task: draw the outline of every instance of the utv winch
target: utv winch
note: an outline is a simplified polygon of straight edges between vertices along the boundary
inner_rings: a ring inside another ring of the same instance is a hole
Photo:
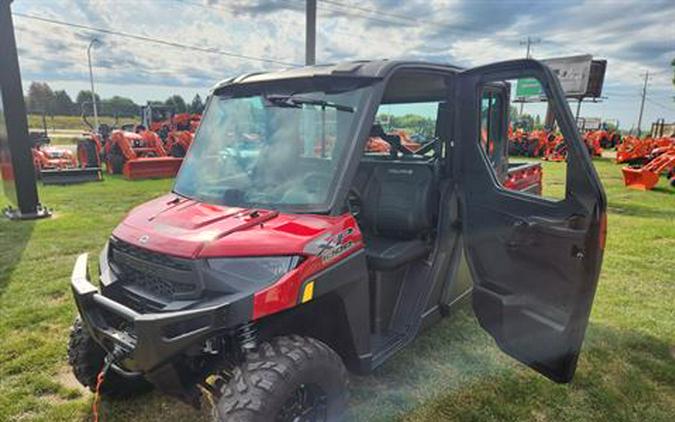
[[[352,62],[244,75],[221,82],[213,88],[195,138],[170,193],[135,208],[113,232],[99,258],[98,288],[89,280],[86,254],[77,258],[71,284],[79,314],[70,337],[69,356],[77,380],[93,389],[105,362],[109,363],[100,392],[108,397],[134,395],[152,387],[197,405],[203,393],[211,396],[218,421],[340,420],[347,402],[347,370],[366,374],[394,355],[426,328],[469,297],[479,322],[503,351],[556,382],[570,382],[575,371],[600,271],[606,228],[606,199],[555,74],[535,60],[517,60],[465,70],[448,65],[383,60]],[[534,77],[542,85],[568,147],[565,199],[554,201],[540,196],[541,169],[523,171],[538,187],[513,179],[518,167],[508,161],[509,80]],[[397,105],[411,106],[433,104],[435,127],[409,130],[404,143],[385,110]],[[457,277],[459,265],[468,265],[472,281]]]

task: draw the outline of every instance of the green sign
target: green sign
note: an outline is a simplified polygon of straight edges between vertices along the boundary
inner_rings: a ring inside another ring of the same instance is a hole
[[[542,96],[543,92],[540,83],[536,79],[532,78],[527,78],[523,79],[519,79],[517,82],[516,91],[516,97],[521,98],[530,98],[534,97],[538,98]]]

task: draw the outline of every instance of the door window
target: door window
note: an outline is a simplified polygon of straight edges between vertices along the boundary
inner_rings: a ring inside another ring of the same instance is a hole
[[[541,96],[531,97],[518,97],[516,89],[518,80],[510,80],[503,83],[483,86],[480,104],[480,129],[477,141],[490,170],[502,188],[523,194],[540,196],[557,201],[565,198],[567,150],[564,139],[556,125],[552,110],[549,110],[547,98]],[[514,104],[509,102],[509,98],[515,98]]]

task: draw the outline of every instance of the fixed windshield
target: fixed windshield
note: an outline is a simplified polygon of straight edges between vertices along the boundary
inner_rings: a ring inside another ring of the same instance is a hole
[[[240,97],[214,96],[209,103],[194,141],[179,172],[174,189],[177,194],[219,205],[314,211],[326,209],[337,182],[338,171],[351,141],[364,95],[369,88],[359,88],[344,92],[332,93],[316,91],[290,95],[264,94]]]

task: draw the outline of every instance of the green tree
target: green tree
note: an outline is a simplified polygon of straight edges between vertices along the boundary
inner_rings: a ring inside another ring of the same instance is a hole
[[[47,83],[41,82],[32,82],[29,87],[27,99],[27,107],[29,112],[36,113],[51,113],[55,97],[54,93]]]
[[[68,94],[65,90],[59,90],[54,92],[54,98],[53,102],[52,113],[56,115],[71,115],[76,112],[75,105],[72,100]]]
[[[92,115],[91,95],[91,91],[85,90],[81,90],[76,97],[76,113],[80,113],[83,109],[83,104],[87,104],[84,109],[87,115]],[[101,101],[100,96],[96,94],[97,111],[100,110]]]
[[[187,111],[187,106],[184,99],[179,95],[173,95],[167,99],[164,104],[173,107],[175,112],[178,113],[186,113]]]
[[[189,113],[196,113],[200,114],[202,113],[204,108],[204,104],[199,94],[196,94],[188,108]]]
[[[115,115],[123,117],[135,117],[139,115],[140,111],[140,106],[135,103],[132,99],[119,96],[114,96],[111,98],[102,100],[101,105],[101,114],[108,115]]]

